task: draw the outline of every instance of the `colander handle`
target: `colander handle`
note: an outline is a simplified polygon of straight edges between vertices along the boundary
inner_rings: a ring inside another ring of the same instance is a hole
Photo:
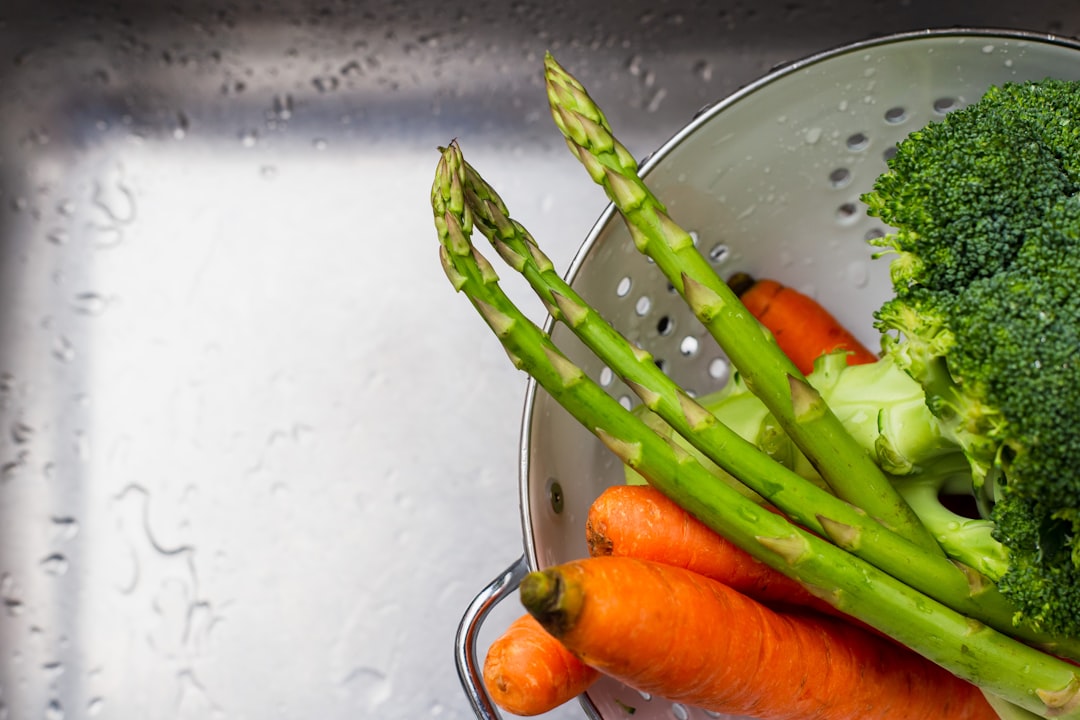
[[[495,605],[513,592],[519,585],[529,570],[526,558],[522,555],[478,594],[468,607],[460,623],[455,639],[455,658],[460,681],[479,720],[501,720],[501,716],[484,688],[481,668],[477,658],[477,638],[481,625]]]

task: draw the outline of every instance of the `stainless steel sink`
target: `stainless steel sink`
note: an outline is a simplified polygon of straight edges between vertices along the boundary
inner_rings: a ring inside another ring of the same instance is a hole
[[[454,672],[451,645],[457,621],[474,592],[522,550],[515,483],[518,424],[525,384],[463,299],[455,296],[439,269],[427,198],[439,145],[455,137],[561,267],[566,265],[604,204],[550,125],[540,81],[540,57],[549,48],[591,88],[633,152],[643,155],[674,133],[696,110],[779,64],[823,48],[885,32],[954,25],[1004,26],[1069,35],[1080,33],[1080,7],[1073,2],[967,3],[768,2],[546,3],[149,2],[63,3],[5,0],[0,18],[0,718],[464,718],[471,714]],[[507,606],[490,621],[491,632],[518,610]],[[528,308],[525,287],[506,280]],[[551,716],[581,717],[570,705]]]

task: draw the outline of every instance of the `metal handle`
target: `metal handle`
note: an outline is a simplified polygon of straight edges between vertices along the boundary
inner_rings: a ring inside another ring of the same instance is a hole
[[[483,686],[482,671],[477,659],[476,644],[481,625],[495,605],[514,591],[529,571],[524,554],[479,593],[468,607],[462,619],[455,637],[455,657],[459,678],[479,720],[501,720],[501,716]]]

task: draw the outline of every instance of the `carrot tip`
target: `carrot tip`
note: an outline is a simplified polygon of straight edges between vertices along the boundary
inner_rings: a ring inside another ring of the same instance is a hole
[[[748,273],[742,272],[736,272],[731,275],[727,281],[729,287],[736,296],[741,296],[751,288],[756,283],[756,279]]]

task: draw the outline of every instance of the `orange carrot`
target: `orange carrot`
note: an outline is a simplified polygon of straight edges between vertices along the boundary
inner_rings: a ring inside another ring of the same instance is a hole
[[[598,671],[583,663],[550,634],[530,615],[526,614],[514,621],[491,645],[484,662],[483,675],[485,686],[495,703],[508,712],[523,716],[532,716],[546,712],[570,700],[584,692],[599,676]]]
[[[607,555],[630,557],[659,562],[690,570],[715,580],[768,605],[783,604],[794,605],[834,614],[840,613],[823,600],[813,595],[796,581],[762,563],[702,523],[662,493],[651,486],[618,485],[607,488],[590,506],[586,524],[586,538],[591,557]]]
[[[977,688],[909,650],[833,618],[807,613],[778,613],[717,582],[687,570],[634,558],[598,557],[571,562],[527,575],[521,586],[521,601],[540,623],[586,663],[640,691],[720,713],[747,715],[770,720],[871,718],[877,720],[996,720],[997,716]]]
[[[728,282],[750,312],[772,333],[781,349],[804,374],[811,372],[815,359],[828,352],[847,351],[848,364],[873,363],[879,358],[857,340],[854,335],[840,324],[835,317],[816,301],[803,293],[770,279],[756,279],[744,273],[735,273]]]

